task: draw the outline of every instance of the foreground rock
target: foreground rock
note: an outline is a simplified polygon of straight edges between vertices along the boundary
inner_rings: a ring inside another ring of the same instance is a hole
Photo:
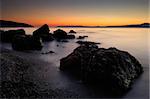
[[[73,33],[75,34],[77,33],[73,30],[70,30],[69,33]]]
[[[143,71],[143,69],[140,63],[131,55],[127,52],[118,50],[119,49],[113,48],[106,49],[102,48],[97,48],[99,47],[93,44],[83,44],[83,45],[75,49],[71,54],[64,58],[60,60],[60,69],[64,71],[68,71],[72,73],[77,76],[81,77],[82,80],[86,82],[92,82],[92,83],[104,86],[105,88],[111,91],[116,94],[120,94],[125,92],[130,89],[132,84],[136,78],[140,76],[140,75]]]
[[[42,41],[50,41],[54,40],[54,39],[51,33],[48,32],[50,32],[49,28],[50,27],[46,24],[42,26],[38,29],[33,32],[33,36],[37,38],[42,38]]]
[[[17,35],[13,38],[12,43],[12,48],[15,50],[21,50],[19,51],[26,50],[41,50],[42,48],[42,43],[40,38],[37,38],[33,36],[29,35]]]
[[[4,31],[0,30],[1,43],[2,42],[10,42],[8,43],[12,42],[13,37],[16,35],[25,35],[25,31],[23,29],[20,29],[16,30],[12,30]]]
[[[76,37],[73,35],[67,35],[67,33],[63,30],[59,29],[55,31],[54,32],[53,34],[54,38],[59,39],[74,39]]]

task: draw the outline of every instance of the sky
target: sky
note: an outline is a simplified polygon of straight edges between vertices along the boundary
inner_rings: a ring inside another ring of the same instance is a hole
[[[93,26],[97,26],[116,25],[137,24],[146,22],[150,22],[149,13],[149,0],[1,0],[1,15],[0,19],[14,21],[27,23],[36,26],[38,26],[46,23],[47,24],[51,26],[66,25],[76,25]]]

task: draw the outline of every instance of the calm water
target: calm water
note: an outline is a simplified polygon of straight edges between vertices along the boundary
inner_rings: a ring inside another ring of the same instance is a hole
[[[90,36],[87,38],[83,40],[90,41],[98,42],[102,43],[99,47],[109,48],[110,47],[115,47],[121,50],[123,50],[127,51],[137,58],[143,66],[145,71],[143,75],[138,79],[134,85],[132,90],[126,95],[125,94],[124,98],[131,98],[148,99],[149,95],[149,68],[150,42],[150,34],[149,29],[145,28],[61,28],[67,32],[72,29],[76,31],[77,32],[76,37],[84,35]],[[53,66],[56,70],[52,71],[51,69],[48,69],[46,73],[42,74],[45,75],[51,75],[44,78],[40,79],[45,80],[53,85],[54,88],[64,88],[67,90],[71,90],[76,92],[77,94],[81,94],[81,96],[85,96],[91,92],[92,94],[91,90],[87,92],[88,89],[83,87],[83,86],[73,82],[69,80],[61,74],[58,72],[60,72],[58,68],[59,66],[59,61],[61,58],[66,56],[74,50],[79,45],[75,43],[77,39],[73,40],[68,40],[70,41],[66,43],[60,42],[56,42],[56,41],[44,43],[44,46],[41,52],[33,51],[33,52],[32,56],[31,53],[26,53],[26,56],[35,57],[39,56],[37,57],[41,60],[45,62],[49,63],[49,67]],[[32,34],[33,31],[37,29],[38,28],[24,28],[27,34]],[[57,52],[54,54],[50,54],[44,55],[38,53],[49,51],[51,50]],[[11,49],[10,45],[8,44],[3,44],[4,47]],[[58,28],[50,28],[51,32],[55,31]],[[5,30],[15,29],[13,28],[5,28]],[[77,92],[77,90],[81,90],[83,92]],[[58,45],[60,46],[58,48],[57,44]],[[50,64],[54,64],[52,65],[50,65]],[[61,81],[62,83],[59,82]],[[71,86],[73,87],[68,87]]]

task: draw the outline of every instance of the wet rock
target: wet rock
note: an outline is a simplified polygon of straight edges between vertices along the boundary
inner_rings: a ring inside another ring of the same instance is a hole
[[[88,45],[100,44],[100,43],[88,41],[77,41],[76,43],[80,44],[83,45],[81,44]]]
[[[75,35],[67,35],[67,39],[75,39]]]
[[[48,32],[50,32],[49,28],[50,27],[46,24],[42,26],[38,29],[33,32],[33,36],[37,38],[41,38],[43,42],[44,41],[50,41],[54,40],[54,38],[52,34],[50,33]]]
[[[70,42],[68,40],[64,39],[57,39],[58,42]]]
[[[73,35],[67,35],[67,33],[63,30],[59,29],[55,31],[54,32],[53,34],[54,38],[59,39],[74,39],[76,37]]]
[[[49,51],[47,52],[43,52],[40,54],[51,54],[56,52],[53,51]]]
[[[40,38],[37,38],[33,36],[29,35],[17,35],[13,38],[12,43],[12,48],[15,50],[21,50],[19,51],[24,50],[41,50],[42,48],[42,43]]]
[[[10,42],[8,43],[12,42],[13,37],[16,35],[25,35],[25,31],[23,29],[20,29],[16,30],[1,31],[3,30],[0,31],[1,42]]]
[[[70,30],[69,33],[73,33],[75,34],[77,33],[73,30]]]
[[[59,29],[55,31],[54,32],[53,34],[56,39],[66,39],[67,37],[67,33],[64,31],[60,29]]]
[[[121,94],[125,92],[130,89],[132,84],[136,78],[140,76],[140,75],[143,71],[143,69],[141,65],[136,58],[131,55],[127,52],[119,50],[115,48],[103,49],[105,48],[98,48],[98,46],[90,44],[91,45],[87,44],[88,45],[82,45],[75,49],[71,54],[66,57],[61,59],[60,62],[60,69],[64,71],[68,71],[77,76],[87,83],[93,83],[97,85],[101,85],[105,87],[107,89],[111,91],[116,94]]]
[[[89,36],[80,36],[76,39],[83,39]]]

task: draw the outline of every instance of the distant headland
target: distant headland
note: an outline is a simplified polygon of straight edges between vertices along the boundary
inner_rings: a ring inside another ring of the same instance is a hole
[[[150,23],[144,23],[140,24],[135,24],[123,25],[109,26],[88,26],[76,25],[72,25],[58,26],[56,27],[65,28],[150,28]],[[0,20],[0,27],[35,27],[31,25],[30,24],[17,22],[13,21]]]
[[[32,27],[34,26],[24,23],[23,23],[11,21],[0,20],[0,27]]]
[[[135,24],[127,25],[113,26],[78,26],[80,25],[74,26],[56,26],[59,27],[67,27],[70,28],[68,27],[72,28],[70,27],[80,28],[78,27],[85,28],[109,28],[107,27],[112,28],[122,28],[120,27],[129,28],[150,28],[150,23],[143,23],[141,24]]]

